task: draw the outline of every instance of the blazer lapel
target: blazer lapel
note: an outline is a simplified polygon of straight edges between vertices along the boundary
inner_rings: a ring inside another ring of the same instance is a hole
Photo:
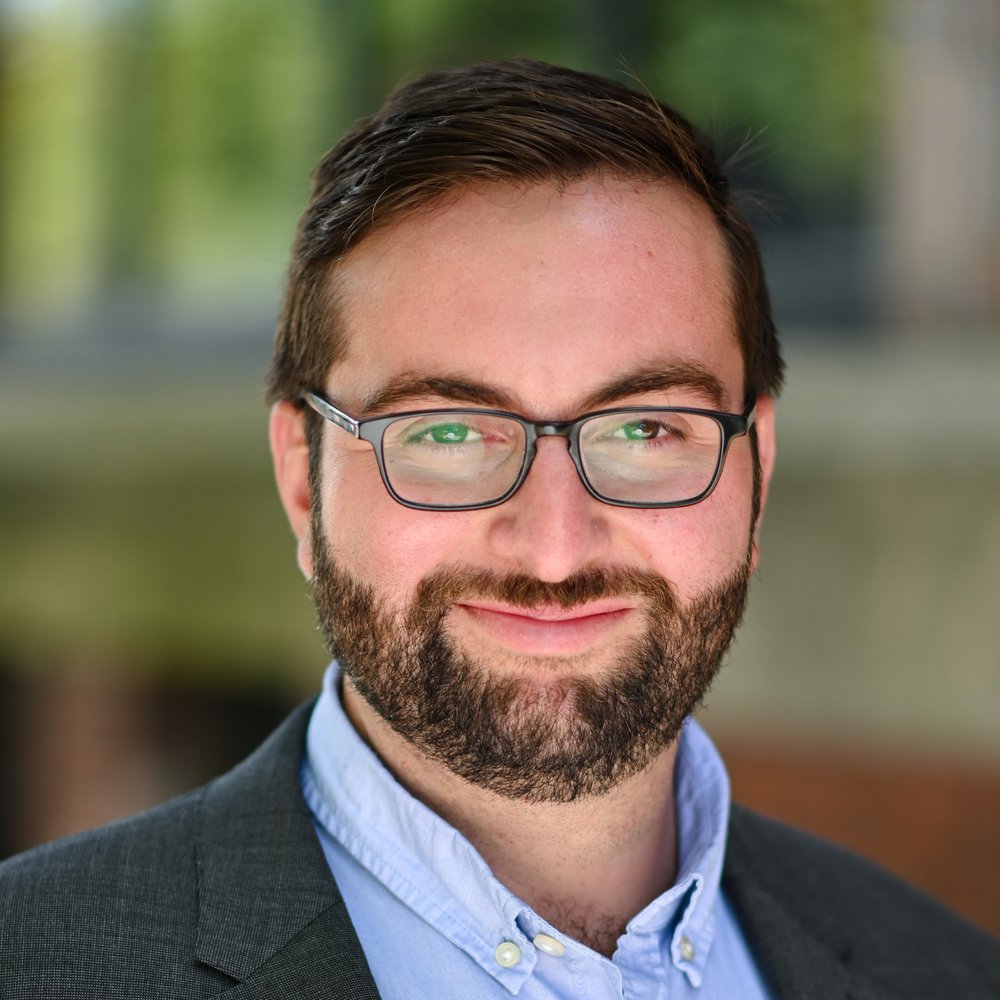
[[[195,847],[198,884],[198,921],[196,958],[242,984],[224,995],[235,998],[342,997],[352,1000],[378,1000],[378,992],[342,899],[330,872],[300,791],[299,771],[311,704],[300,707],[246,762],[205,788],[201,830]]]
[[[888,993],[865,977],[856,976],[850,968],[847,948],[841,954],[820,942],[791,914],[765,890],[727,878],[724,885],[755,958],[774,992],[776,1000],[901,1000],[894,994]]]
[[[379,996],[345,908],[340,904],[326,910],[238,986],[222,995],[227,1000],[328,1000],[379,1000]]]
[[[823,939],[804,924],[801,918],[770,890],[768,873],[782,866],[783,860],[757,842],[760,838],[745,836],[751,824],[760,821],[744,810],[734,805],[723,873],[723,889],[734,909],[749,946],[777,1000],[904,1000],[851,968],[852,946],[849,923],[845,918],[836,940]]]

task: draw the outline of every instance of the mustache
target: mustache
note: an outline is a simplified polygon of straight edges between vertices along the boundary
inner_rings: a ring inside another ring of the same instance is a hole
[[[677,598],[673,586],[662,577],[647,571],[617,567],[584,569],[558,582],[549,582],[524,574],[501,574],[492,571],[459,566],[437,569],[422,580],[416,590],[413,612],[425,621],[427,616],[442,617],[450,606],[461,599],[484,599],[500,601],[515,607],[528,609],[542,605],[555,605],[566,608],[593,601],[614,597],[641,596],[658,612],[669,613],[676,610]]]

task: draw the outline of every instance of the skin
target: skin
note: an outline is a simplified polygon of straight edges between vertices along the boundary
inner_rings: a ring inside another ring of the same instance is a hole
[[[499,406],[535,419],[568,419],[603,405],[688,405],[742,412],[744,364],[733,327],[726,254],[709,209],[676,186],[592,177],[564,188],[492,186],[471,190],[368,237],[347,258],[336,277],[349,351],[331,370],[325,389],[331,399],[355,417],[426,407],[461,405]],[[655,572],[671,583],[682,602],[727,578],[757,543],[751,516],[752,458],[747,437],[734,440],[717,490],[698,506],[661,510],[635,510],[604,505],[587,494],[561,440],[544,439],[521,491],[500,507],[471,512],[421,512],[393,502],[382,485],[371,447],[330,426],[324,429],[321,490],[323,528],[337,564],[376,588],[388,609],[406,608],[420,579],[444,565],[523,573],[554,583],[585,567],[625,567]],[[558,926],[609,955],[625,922],[673,883],[676,863],[672,776],[676,746],[606,795],[568,803],[530,803],[507,799],[463,781],[398,738],[345,681],[343,702],[353,725],[403,784],[469,838],[504,884]],[[551,608],[510,618],[509,609],[455,605],[447,624],[458,645],[492,671],[517,671],[541,687],[561,670],[599,676],[614,649],[641,628],[641,612],[617,601],[613,613],[553,622]],[[297,540],[299,566],[312,576],[308,458],[299,410],[281,402],[271,412],[271,441],[279,491]],[[766,397],[758,402],[757,430],[765,496],[774,458],[773,405]],[[427,377],[450,380],[478,389],[400,395],[402,382]],[[367,405],[390,388],[396,396],[374,411]],[[611,383],[618,383],[617,402],[597,399]],[[658,389],[639,377],[670,375]]]

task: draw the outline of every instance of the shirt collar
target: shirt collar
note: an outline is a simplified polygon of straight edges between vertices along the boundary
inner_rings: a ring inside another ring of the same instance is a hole
[[[310,808],[324,829],[396,896],[514,994],[534,969],[537,953],[532,939],[540,933],[557,938],[569,953],[595,953],[549,924],[496,879],[472,843],[398,784],[356,732],[344,713],[339,697],[339,671],[335,663],[329,667],[308,728],[303,781]],[[683,728],[675,770],[675,785],[679,870],[675,884],[632,918],[612,960],[618,965],[648,965],[651,949],[659,950],[658,961],[674,963],[696,987],[700,984],[714,934],[714,907],[718,895],[729,809],[729,782],[720,757],[703,730],[690,718]],[[499,943],[510,940],[520,949],[521,959],[513,969],[499,966],[495,956]]]

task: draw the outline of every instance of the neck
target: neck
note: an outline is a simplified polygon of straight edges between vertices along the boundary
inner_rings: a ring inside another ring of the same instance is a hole
[[[610,957],[628,920],[671,885],[676,873],[676,839],[673,787],[676,742],[640,774],[625,780],[606,794],[568,803],[531,802],[508,798],[464,781],[439,762],[432,761],[394,733],[359,696],[348,678],[344,680],[343,705],[354,727],[406,789],[463,834],[475,846],[499,881],[558,929]]]

